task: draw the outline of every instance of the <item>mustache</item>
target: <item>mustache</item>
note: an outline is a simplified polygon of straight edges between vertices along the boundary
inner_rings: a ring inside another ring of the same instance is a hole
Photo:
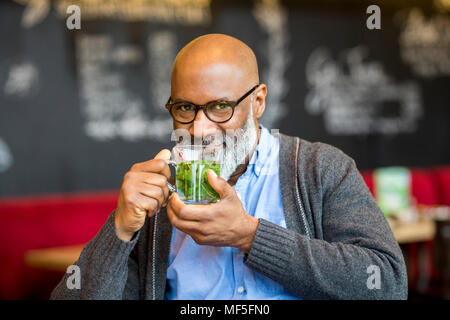
[[[180,134],[176,135],[174,140],[177,145],[200,145],[207,146],[211,145],[212,146],[217,145],[215,146],[223,145],[224,147],[238,143],[238,140],[243,137],[242,132],[237,131],[237,133],[233,130],[227,130],[227,133],[220,133],[212,134],[200,137],[187,134]]]
[[[201,145],[206,146],[211,145],[215,143],[219,144],[221,143],[225,143],[225,140],[222,135],[218,139],[217,135],[207,135],[209,136],[199,137],[189,136],[187,139],[186,136],[179,136],[176,141],[177,146],[178,145]]]

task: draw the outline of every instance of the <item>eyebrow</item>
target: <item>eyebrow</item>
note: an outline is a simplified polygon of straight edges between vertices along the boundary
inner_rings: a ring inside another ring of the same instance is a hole
[[[171,101],[176,102],[184,102],[194,104],[193,102],[185,100],[180,98],[174,99],[171,98]],[[228,97],[223,97],[221,98],[220,98],[208,101],[207,103],[215,101],[230,101]]]

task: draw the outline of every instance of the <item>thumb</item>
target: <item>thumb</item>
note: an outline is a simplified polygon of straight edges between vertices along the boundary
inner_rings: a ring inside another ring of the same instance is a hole
[[[166,149],[161,150],[157,155],[156,155],[154,159],[169,160],[171,158],[171,154],[170,150]]]
[[[170,160],[171,156],[171,154],[170,150],[166,149],[163,149],[156,155],[154,159],[163,160]],[[171,176],[171,174],[169,166],[166,164],[161,173],[169,179]]]
[[[212,187],[219,195],[221,199],[228,197],[234,193],[234,189],[230,186],[226,180],[221,177],[220,177],[211,169],[210,168],[207,172],[208,181]]]

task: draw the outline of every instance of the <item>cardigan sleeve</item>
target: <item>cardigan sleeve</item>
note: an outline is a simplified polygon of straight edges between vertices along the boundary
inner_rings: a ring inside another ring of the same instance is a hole
[[[402,253],[385,218],[367,188],[353,160],[337,149],[322,144],[313,170],[316,174],[313,179],[308,180],[305,189],[314,184],[317,190],[311,200],[320,203],[321,226],[323,238],[319,239],[310,238],[303,234],[279,226],[265,220],[260,219],[251,250],[245,259],[246,265],[278,282],[295,295],[304,299],[407,299],[407,279],[406,268]]]
[[[73,264],[79,268],[74,268],[72,273],[66,273],[60,282],[52,292],[50,299],[59,300],[70,300],[99,299],[103,300],[112,299],[138,299],[139,295],[138,268],[132,251],[136,244],[140,232],[139,230],[129,242],[122,241],[118,236],[115,228],[113,212],[97,234],[83,249],[78,260]],[[79,285],[77,289],[73,278],[79,276]],[[67,284],[72,282],[72,286]]]

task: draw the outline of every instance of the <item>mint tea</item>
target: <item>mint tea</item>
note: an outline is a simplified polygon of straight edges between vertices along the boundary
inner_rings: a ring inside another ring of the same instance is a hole
[[[206,160],[194,160],[192,161],[185,161],[177,163],[176,170],[176,191],[179,195],[181,200],[185,203],[192,204],[204,204],[216,202],[220,199],[218,194],[211,186],[208,181],[207,174],[207,170],[211,169],[218,175],[220,175],[220,164],[218,161]]]

